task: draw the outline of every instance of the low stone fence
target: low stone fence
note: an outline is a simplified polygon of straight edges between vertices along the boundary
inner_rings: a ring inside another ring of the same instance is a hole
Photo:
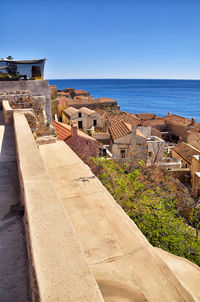
[[[33,109],[32,108],[20,109],[15,109],[11,108],[8,101],[4,101],[2,102],[3,112],[5,124],[11,124],[13,121],[13,116],[14,112],[27,113],[29,110],[29,112],[33,112]]]
[[[59,301],[77,302],[84,301],[93,302],[104,301],[94,278],[90,271],[83,251],[68,215],[55,191],[52,181],[47,171],[24,114],[14,112],[14,127],[17,155],[21,197],[24,204],[25,212],[24,219],[29,257],[32,292],[32,301],[52,302]]]

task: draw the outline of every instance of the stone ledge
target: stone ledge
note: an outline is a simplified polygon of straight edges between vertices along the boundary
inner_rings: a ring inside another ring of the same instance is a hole
[[[85,301],[89,302],[104,301],[94,278],[89,268],[79,241],[66,211],[63,207],[44,164],[25,117],[25,116],[14,111],[14,126],[17,154],[21,196],[24,203],[25,211],[25,226],[27,237],[29,256],[32,285],[32,297],[33,301],[51,302],[60,301],[76,302]]]
[[[32,108],[20,109],[15,109],[11,108],[9,102],[7,101],[3,101],[2,103],[3,109],[3,113],[5,124],[11,124],[13,121],[13,116],[14,112],[24,113],[29,112],[33,112],[33,109]]]

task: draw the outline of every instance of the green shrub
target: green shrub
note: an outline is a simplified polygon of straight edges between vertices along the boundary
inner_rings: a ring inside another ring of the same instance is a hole
[[[99,178],[118,203],[119,203],[127,214],[137,225],[142,232],[153,246],[159,247],[169,252],[179,256],[184,257],[200,266],[200,240],[198,236],[200,225],[200,215],[198,209],[191,209],[188,221],[182,215],[183,208],[181,205],[185,204],[187,208],[189,203],[185,202],[186,196],[185,192],[180,193],[180,189],[167,173],[161,173],[160,170],[149,170],[140,164],[137,169],[132,167],[127,164],[122,165],[111,160],[105,159],[94,159],[99,168]],[[151,172],[155,176],[152,180]],[[188,222],[192,226],[187,226]]]

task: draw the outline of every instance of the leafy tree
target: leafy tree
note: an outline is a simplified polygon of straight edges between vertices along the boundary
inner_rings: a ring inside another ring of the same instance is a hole
[[[96,164],[98,164],[99,173],[98,177],[121,206],[127,214],[137,225],[152,245],[163,249],[176,255],[184,257],[197,264],[200,265],[200,240],[198,237],[200,226],[200,210],[193,208],[191,210],[191,197],[184,191],[182,192],[174,179],[170,177],[167,173],[155,168],[147,169],[141,162],[136,169],[128,164],[122,164],[106,159],[95,159]],[[191,223],[191,227],[186,224],[186,219],[183,215],[184,211],[188,216],[187,223]]]

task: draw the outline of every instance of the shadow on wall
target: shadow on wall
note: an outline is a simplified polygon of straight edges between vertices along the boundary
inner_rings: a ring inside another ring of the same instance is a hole
[[[106,302],[117,302],[115,301],[122,302],[147,302],[147,300],[144,295],[139,289],[130,287],[120,282],[114,282],[106,280],[97,280],[97,283],[99,287],[105,301]]]

